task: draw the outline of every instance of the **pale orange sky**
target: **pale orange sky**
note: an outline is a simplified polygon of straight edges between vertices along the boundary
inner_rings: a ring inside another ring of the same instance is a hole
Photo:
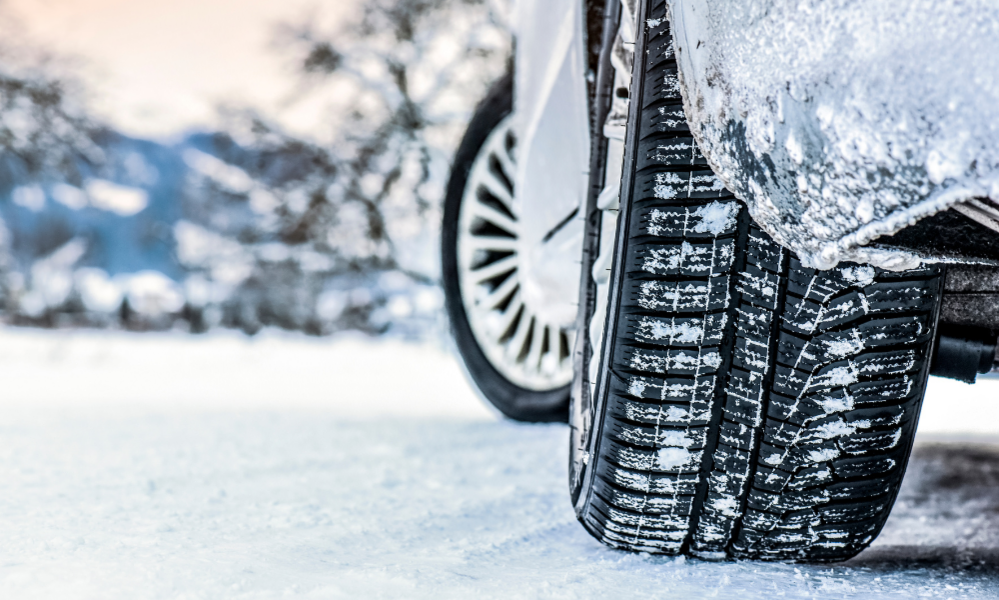
[[[127,134],[149,137],[168,137],[190,128],[213,126],[216,103],[230,101],[256,106],[295,131],[316,133],[325,108],[320,97],[288,107],[284,102],[291,92],[292,83],[287,62],[271,46],[275,24],[317,13],[328,26],[349,12],[356,0],[318,1],[314,0],[5,0],[1,6],[21,24],[28,39],[51,51],[84,59],[80,73],[93,94],[93,111]]]

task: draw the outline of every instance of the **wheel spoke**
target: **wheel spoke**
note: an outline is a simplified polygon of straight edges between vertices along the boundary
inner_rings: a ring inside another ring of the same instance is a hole
[[[500,211],[477,200],[470,208],[473,216],[478,217],[512,234],[516,235],[519,231],[519,227],[518,223],[507,215]]]
[[[483,236],[471,235],[461,242],[466,250],[470,252],[468,258],[472,258],[475,250],[481,250],[501,252],[511,252],[516,253],[518,249],[518,243],[516,238],[501,236]]]
[[[490,332],[497,343],[510,328],[513,322],[517,317],[519,311],[524,308],[524,304],[520,299],[519,289],[514,295],[506,311],[493,310],[488,313],[489,316]]]
[[[474,180],[476,184],[484,187],[494,196],[512,211],[514,207],[514,200],[504,183],[497,178],[486,167],[479,171],[478,176]]]
[[[468,271],[467,275],[470,279],[472,283],[478,284],[492,279],[498,276],[517,268],[519,261],[516,254],[502,258],[478,269]]]
[[[520,362],[520,358],[525,349],[525,342],[533,327],[533,316],[527,311],[525,306],[524,314],[522,315],[514,333],[506,345],[506,350],[509,357],[513,360]]]
[[[516,165],[513,160],[506,151],[504,143],[492,153],[497,158],[500,163],[502,170],[509,180],[514,181],[516,177],[517,169]]]
[[[477,306],[484,309],[493,310],[505,300],[519,284],[519,278],[516,271],[505,279],[501,284],[491,291],[486,291],[481,298],[476,299]],[[481,286],[480,290],[486,290],[485,286]]]
[[[530,346],[525,361],[527,368],[533,371],[540,371],[541,363],[542,351],[546,329],[546,325],[537,320],[533,320],[534,329],[531,338]]]

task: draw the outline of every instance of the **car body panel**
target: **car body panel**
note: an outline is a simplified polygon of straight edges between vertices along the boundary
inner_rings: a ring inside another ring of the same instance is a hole
[[[669,0],[679,71],[678,79],[692,131],[708,161],[724,183],[748,204],[755,220],[780,243],[794,250],[805,265],[827,269],[846,259],[893,269],[911,268],[925,259],[902,249],[864,247],[879,237],[893,234],[923,218],[976,198],[999,198],[999,3],[986,0],[732,0],[722,3],[705,0]]]

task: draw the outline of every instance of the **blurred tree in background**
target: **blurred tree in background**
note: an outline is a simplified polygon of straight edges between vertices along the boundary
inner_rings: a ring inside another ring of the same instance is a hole
[[[66,83],[37,70],[23,75],[0,73],[0,151],[5,175],[0,185],[4,223],[3,302],[8,321],[49,325],[118,325],[141,329],[186,325],[197,332],[219,324],[252,332],[269,325],[321,334],[347,328],[378,332],[392,329],[416,336],[436,321],[440,305],[436,259],[437,227],[450,158],[474,106],[490,84],[507,70],[511,47],[503,3],[482,0],[377,0],[364,2],[355,18],[330,31],[315,28],[316,19],[279,25],[274,46],[297,72],[297,87],[290,102],[323,101],[327,107],[313,137],[291,134],[249,106],[224,106],[224,126],[220,131],[196,133],[171,146],[125,137],[88,121]]]

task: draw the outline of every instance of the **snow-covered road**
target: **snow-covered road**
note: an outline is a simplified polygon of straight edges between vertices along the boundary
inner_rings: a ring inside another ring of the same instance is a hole
[[[590,538],[574,520],[566,492],[567,430],[561,425],[520,425],[499,420],[477,403],[447,354],[436,348],[347,338],[336,342],[270,334],[252,342],[228,333],[195,339],[178,335],[74,334],[0,330],[0,372],[5,390],[0,401],[0,598],[185,598],[740,598],[994,598],[999,596],[999,446],[989,442],[997,411],[973,413],[975,394],[958,395],[950,389],[995,396],[995,382],[976,388],[932,387],[924,418],[925,428],[897,507],[875,546],[847,564],[828,566],[713,563],[613,552]],[[962,436],[935,413],[972,412],[963,422],[980,437]]]

